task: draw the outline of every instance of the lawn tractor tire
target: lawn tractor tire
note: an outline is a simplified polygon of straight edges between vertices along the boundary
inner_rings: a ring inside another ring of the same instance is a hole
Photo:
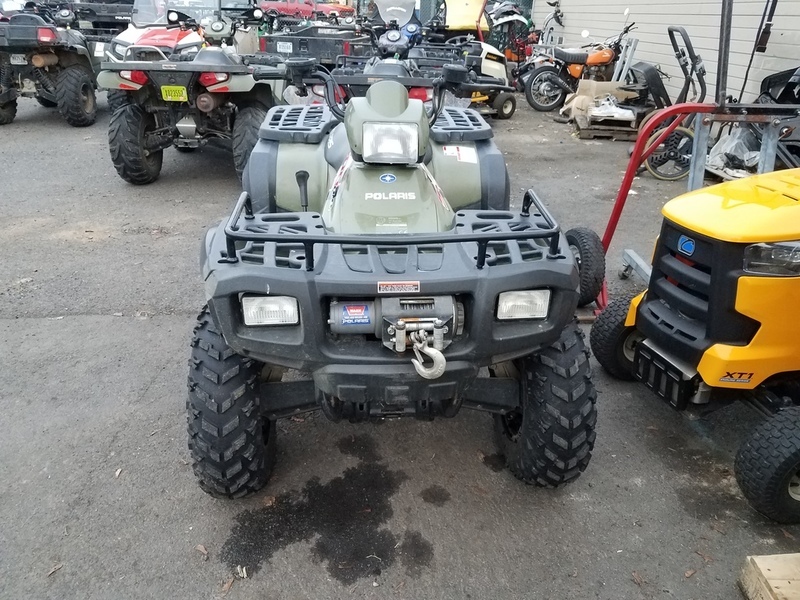
[[[495,118],[502,120],[510,119],[516,111],[516,98],[513,93],[502,92],[495,97],[492,103],[492,108],[496,111]]]
[[[605,255],[602,242],[597,234],[589,228],[579,227],[568,230],[565,236],[578,266],[580,277],[580,292],[578,306],[583,307],[596,300],[602,289],[605,276]]]
[[[96,119],[97,109],[94,79],[91,71],[88,67],[76,64],[66,67],[57,75],[56,94],[59,112],[67,123],[75,127],[84,127],[92,125]]]
[[[634,380],[634,358],[635,344],[643,339],[634,327],[625,325],[633,295],[625,295],[613,299],[597,317],[591,328],[590,337],[590,347],[597,361],[605,371],[615,378],[622,380]]]
[[[109,148],[113,164],[119,175],[124,180],[135,185],[145,185],[153,182],[160,176],[163,160],[163,150],[147,152],[144,147],[146,133],[156,129],[156,121],[154,115],[145,111],[137,105],[130,104],[122,107],[112,114],[109,124]]]
[[[48,108],[56,108],[59,104],[50,100],[42,96],[37,95],[35,98],[38,103],[43,107]]]
[[[496,440],[507,466],[514,476],[528,484],[553,488],[574,481],[586,468],[590,461],[595,439],[596,409],[596,392],[591,380],[588,352],[585,347],[582,333],[576,324],[572,323],[564,329],[558,341],[538,353],[507,363],[502,363],[492,369],[494,376],[515,377],[520,381],[521,406],[510,414],[494,416]]]
[[[189,367],[187,412],[188,426],[188,444],[192,459],[193,470],[201,488],[210,495],[219,498],[240,498],[256,492],[267,483],[272,473],[276,456],[276,422],[263,418],[260,413],[259,378],[264,365],[237,354],[228,346],[212,320],[208,310],[204,308],[198,318],[193,337]]]
[[[252,105],[239,108],[236,115],[232,132],[232,146],[235,169],[240,181],[250,155],[258,140],[259,129],[267,114],[267,110],[260,106]]]
[[[6,125],[12,123],[16,116],[17,112],[17,100],[15,99],[8,102],[0,105],[0,125]]]
[[[545,79],[550,77],[555,78],[559,77],[559,72],[556,67],[548,66],[536,68],[527,79],[525,85],[525,93],[526,99],[530,106],[536,110],[542,112],[549,112],[562,106],[566,98],[567,92],[553,84],[552,85],[557,88],[557,93],[551,96],[548,101],[541,101],[541,97],[538,93],[539,87],[543,84]]]
[[[771,417],[759,424],[740,448],[735,459],[735,475],[741,491],[754,509],[765,516],[779,523],[792,524],[800,523],[800,406],[792,406],[779,411]]]

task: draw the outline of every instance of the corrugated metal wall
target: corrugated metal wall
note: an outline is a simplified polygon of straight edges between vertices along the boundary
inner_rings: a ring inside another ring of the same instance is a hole
[[[631,33],[640,40],[635,59],[657,64],[673,78],[664,84],[674,99],[683,81],[667,35],[667,25],[679,25],[685,27],[691,37],[696,50],[703,58],[708,72],[709,100],[714,99],[721,3],[720,0],[674,0],[670,2],[657,2],[642,0],[562,0],[561,7],[565,15],[563,33],[566,43],[577,47],[584,43],[579,33],[585,28],[599,41],[620,31],[625,19],[623,12],[626,7],[630,9],[630,18],[639,28]],[[772,73],[800,66],[800,0],[778,0],[772,33],[766,53],[756,53],[743,100],[752,101],[757,93],[762,78]],[[766,0],[734,0],[734,9],[728,87],[728,93],[738,98]],[[552,9],[542,0],[535,0],[533,18],[539,27]]]

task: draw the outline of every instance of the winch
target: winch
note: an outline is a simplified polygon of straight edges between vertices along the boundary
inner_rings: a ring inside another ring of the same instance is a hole
[[[453,340],[455,336],[461,335],[464,325],[464,305],[453,296],[431,296],[427,297],[400,297],[361,299],[333,299],[330,303],[328,324],[334,334],[370,334],[381,339],[384,346],[400,354],[411,349],[415,356],[411,361],[419,375],[428,379],[436,379],[444,373],[446,360],[442,352]],[[431,366],[424,365],[424,355],[434,361]]]

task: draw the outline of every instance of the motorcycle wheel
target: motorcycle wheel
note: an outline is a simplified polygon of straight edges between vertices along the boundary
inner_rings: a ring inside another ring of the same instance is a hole
[[[646,169],[657,179],[668,181],[676,181],[688,176],[691,164],[694,134],[692,130],[684,127],[678,127],[666,140],[655,149],[645,162]],[[648,145],[654,142],[661,133],[662,129],[656,129],[648,141]]]
[[[555,77],[559,77],[559,71],[556,67],[550,66],[538,67],[528,78],[525,87],[525,93],[526,99],[531,107],[540,112],[549,112],[563,105],[566,97],[566,92],[548,79]]]

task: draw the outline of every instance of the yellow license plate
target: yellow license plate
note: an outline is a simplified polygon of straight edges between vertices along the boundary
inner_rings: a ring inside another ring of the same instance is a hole
[[[188,102],[187,90],[185,86],[161,86],[162,100],[176,102]]]

